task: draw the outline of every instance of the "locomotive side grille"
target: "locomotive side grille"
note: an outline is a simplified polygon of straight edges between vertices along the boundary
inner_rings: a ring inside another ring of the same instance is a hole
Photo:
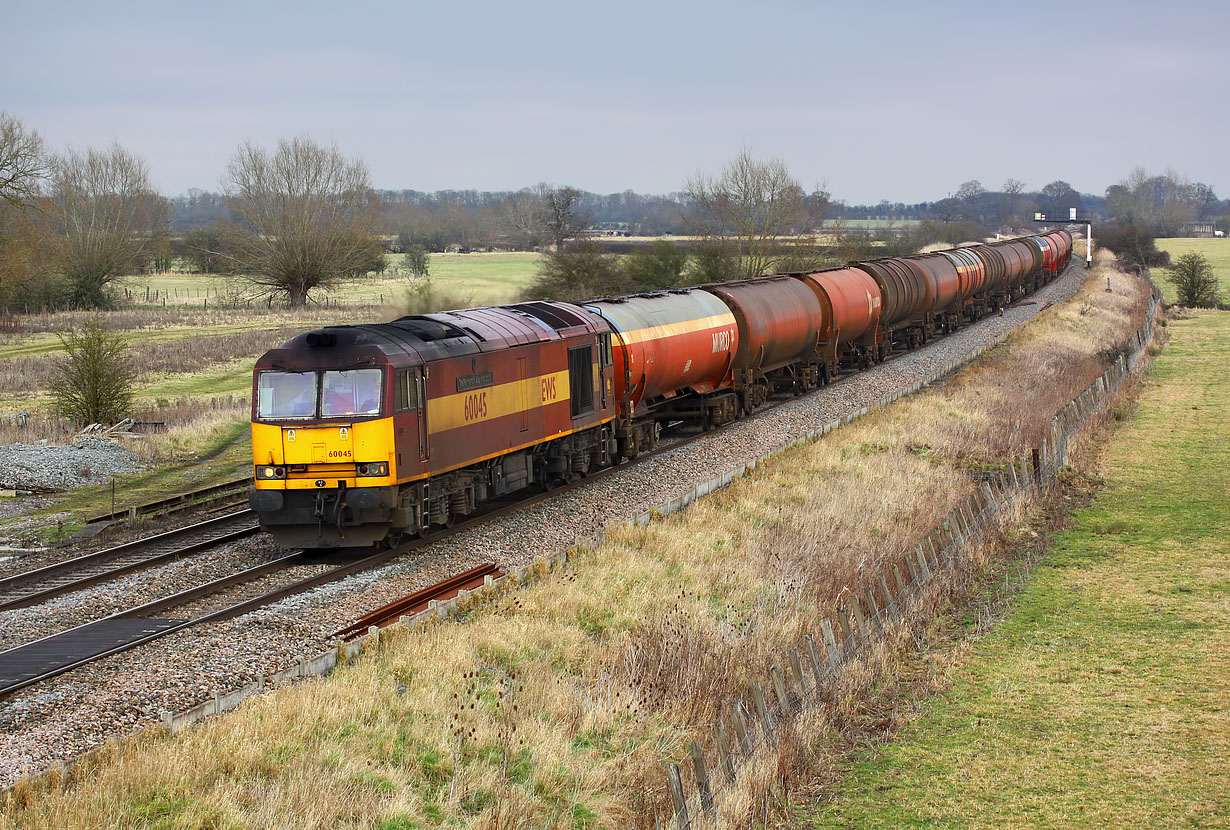
[[[569,349],[569,378],[571,393],[571,413],[574,418],[592,412],[594,408],[593,369],[592,346],[582,346]]]

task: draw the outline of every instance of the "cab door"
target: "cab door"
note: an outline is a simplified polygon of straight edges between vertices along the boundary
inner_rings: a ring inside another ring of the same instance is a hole
[[[422,368],[414,368],[413,373],[413,381],[418,409],[418,418],[419,458],[421,462],[425,462],[429,457],[428,434],[428,414],[425,377]]]

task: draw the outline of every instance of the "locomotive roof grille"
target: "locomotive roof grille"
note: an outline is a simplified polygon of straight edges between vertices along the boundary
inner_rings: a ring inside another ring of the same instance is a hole
[[[428,342],[453,338],[466,337],[467,333],[457,326],[437,320],[418,316],[406,316],[398,319],[389,324],[403,330],[424,342]]]

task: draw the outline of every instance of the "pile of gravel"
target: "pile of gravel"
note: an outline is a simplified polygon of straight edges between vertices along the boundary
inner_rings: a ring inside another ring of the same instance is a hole
[[[44,446],[20,444],[0,446],[0,488],[36,492],[51,492],[69,490],[92,484],[104,483],[113,475],[139,472],[143,468],[128,449],[114,442],[91,436],[83,436],[67,446],[53,445]]]

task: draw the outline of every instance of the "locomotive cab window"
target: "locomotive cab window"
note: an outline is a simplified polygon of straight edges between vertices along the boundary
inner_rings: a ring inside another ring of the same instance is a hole
[[[395,380],[395,386],[394,403],[395,411],[400,412],[417,409],[420,407],[418,384],[415,376],[415,372],[411,370],[401,370],[396,373]]]
[[[260,419],[297,419],[313,417],[316,411],[316,372],[305,372],[263,371],[259,373],[257,414]]]
[[[381,369],[357,369],[359,370],[325,371],[322,378],[321,417],[332,417],[358,415],[378,415],[381,409],[381,393],[382,373]]]
[[[571,414],[573,418],[593,412],[594,408],[593,365],[593,346],[583,346],[570,349],[568,354],[569,364],[569,378],[571,394]]]

